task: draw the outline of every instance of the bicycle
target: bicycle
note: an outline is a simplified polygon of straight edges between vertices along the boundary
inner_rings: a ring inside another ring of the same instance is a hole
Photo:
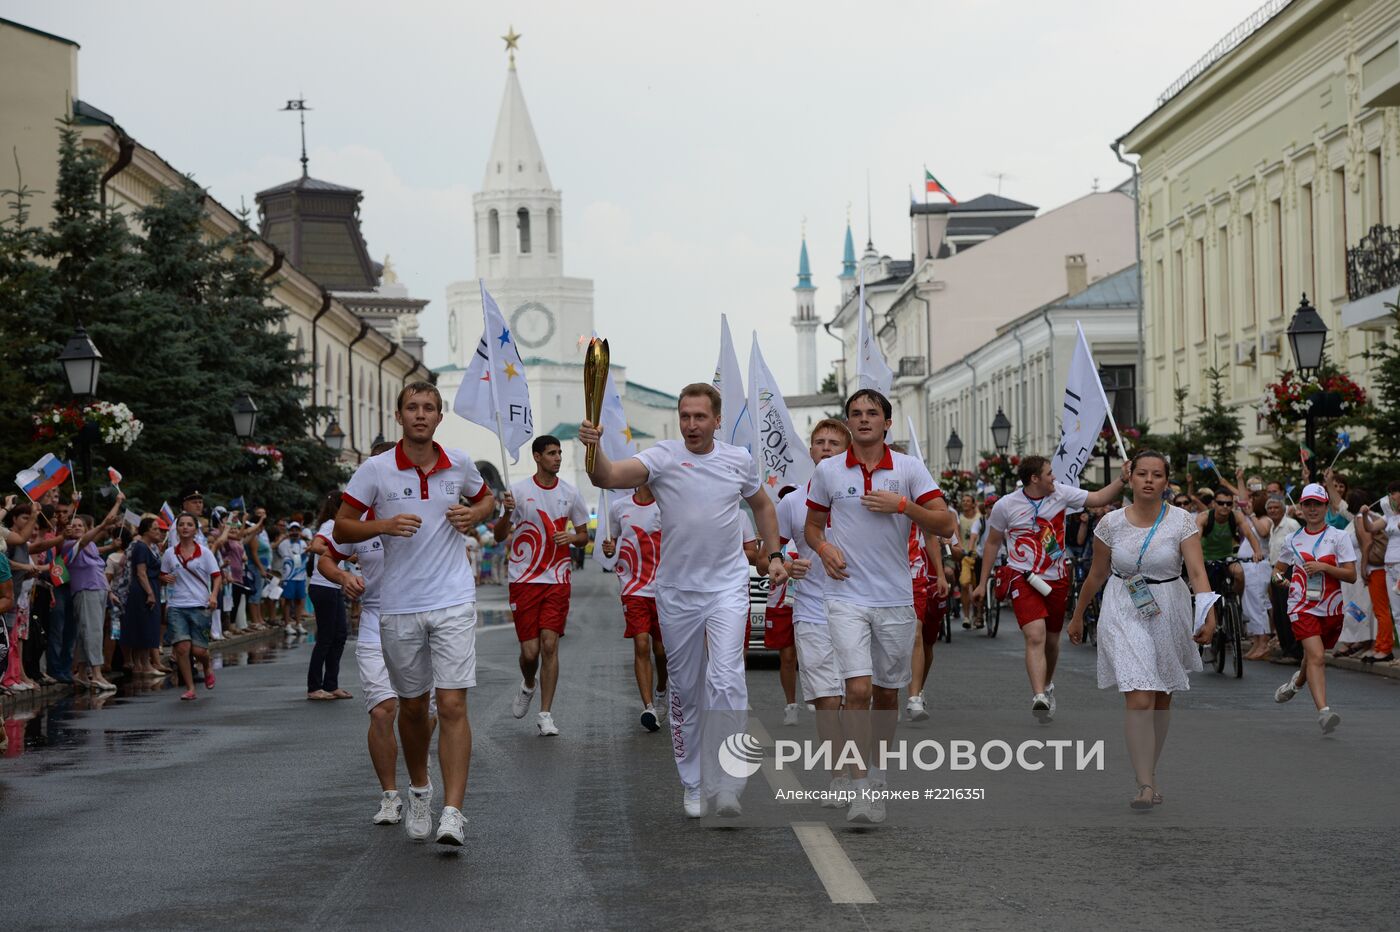
[[[1217,625],[1210,645],[1212,652],[1211,662],[1216,673],[1224,674],[1227,651],[1233,653],[1233,670],[1235,678],[1242,678],[1244,670],[1243,654],[1244,626],[1241,599],[1233,584],[1233,580],[1228,571],[1229,565],[1242,562],[1237,558],[1232,557],[1222,561],[1207,561],[1206,567],[1213,591],[1221,596],[1217,609]]]
[[[1000,559],[993,566],[992,575],[988,580],[984,592],[983,620],[987,638],[996,638],[999,626],[999,616],[1002,604],[996,595],[996,577],[1000,567],[1004,565],[1004,561]]]

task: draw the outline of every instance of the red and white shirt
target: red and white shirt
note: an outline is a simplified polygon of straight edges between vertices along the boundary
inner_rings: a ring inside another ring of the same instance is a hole
[[[699,592],[721,592],[747,588],[750,568],[743,551],[747,522],[739,507],[740,501],[756,494],[760,488],[755,462],[746,449],[715,440],[711,451],[704,454],[690,453],[682,440],[662,440],[635,457],[648,469],[648,483],[660,507],[662,532],[660,564],[657,573],[657,586]]]
[[[909,562],[911,578],[917,583],[921,581],[926,585],[930,576],[930,563],[925,546],[925,539],[919,527],[911,524],[909,540]]]
[[[806,543],[805,530],[808,508],[804,489],[798,489],[783,497],[776,505],[780,537],[786,548],[794,548],[800,558],[812,561],[805,577],[790,584],[789,589],[792,595],[794,622],[827,624],[823,592],[826,576],[822,561]]]
[[[540,485],[535,475],[514,484],[511,491],[515,501],[515,507],[511,514],[512,532],[508,542],[509,564],[509,582],[513,584],[566,584],[570,582],[572,564],[569,545],[555,545],[554,534],[566,530],[571,522],[575,529],[588,527],[589,513],[576,488],[569,483],[556,477],[554,485],[547,487]]]
[[[343,495],[344,501],[361,512],[373,508],[379,520],[409,513],[418,515],[423,523],[411,537],[383,536],[384,570],[380,591],[381,609],[386,614],[415,613],[475,602],[475,583],[463,536],[447,520],[447,511],[464,495],[472,502],[480,501],[489,491],[473,461],[464,451],[433,445],[438,459],[424,472],[405,456],[401,440],[395,447],[365,461],[357,468]]]
[[[331,558],[338,563],[348,558],[344,551],[349,545],[337,545],[334,539],[334,519],[322,524],[318,529],[313,539],[319,539],[323,541]],[[311,560],[311,577],[308,585],[318,585],[338,590],[342,588],[340,584],[332,581],[322,574],[319,567],[320,561],[320,556],[313,556]]]
[[[1342,609],[1341,581],[1322,573],[1323,586],[1321,598],[1312,601],[1306,596],[1307,575],[1302,566],[1303,562],[1314,561],[1336,566],[1356,561],[1357,555],[1350,535],[1329,525],[1316,535],[1303,528],[1295,532],[1284,542],[1279,561],[1292,567],[1286,611],[1291,615],[1304,614],[1326,617],[1341,615]]]
[[[1083,509],[1089,491],[1056,483],[1048,494],[1038,499],[1029,498],[1021,488],[1002,497],[995,503],[989,516],[989,526],[1004,535],[1008,567],[1019,573],[1035,573],[1047,581],[1057,581],[1065,576],[1066,561],[1065,516],[1067,511]]]
[[[833,456],[818,464],[808,488],[807,508],[829,512],[827,539],[843,553],[849,578],[842,580],[826,579],[824,590],[826,599],[873,607],[913,605],[913,586],[910,562],[911,519],[906,514],[882,514],[865,509],[860,500],[868,491],[891,491],[923,506],[943,495],[923,462],[885,447],[880,461],[868,472],[856,457],[854,448],[848,449],[845,456]]]
[[[362,611],[358,638],[365,643],[379,641],[379,631],[378,616],[380,608],[380,595],[383,577],[384,550],[381,538],[377,536],[352,545],[331,544],[331,553],[334,560],[343,561],[355,557],[365,588],[359,600]],[[372,508],[363,516],[363,520],[374,520],[375,515]]]
[[[217,560],[207,548],[195,541],[192,552],[187,556],[180,554],[178,544],[165,550],[161,560],[161,572],[175,576],[174,582],[167,588],[167,607],[208,609],[212,580],[221,575]]]
[[[660,561],[660,551],[662,535],[660,511],[655,500],[645,504],[638,503],[634,495],[611,501],[609,508],[609,526],[617,543],[615,573],[618,579],[621,597],[656,598],[656,577]]]

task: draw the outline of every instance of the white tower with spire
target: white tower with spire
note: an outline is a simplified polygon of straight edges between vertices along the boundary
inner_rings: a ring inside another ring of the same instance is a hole
[[[816,332],[818,321],[815,310],[815,287],[812,283],[808,253],[804,230],[800,254],[797,286],[793,288],[796,299],[796,313],[791,322],[796,331],[797,347],[798,392],[805,395],[817,393]]]

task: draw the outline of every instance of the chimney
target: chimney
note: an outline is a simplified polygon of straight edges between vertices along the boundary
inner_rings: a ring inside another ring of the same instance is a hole
[[[1067,290],[1067,297],[1073,297],[1086,289],[1088,284],[1087,277],[1087,264],[1083,254],[1074,254],[1065,256],[1065,266]]]

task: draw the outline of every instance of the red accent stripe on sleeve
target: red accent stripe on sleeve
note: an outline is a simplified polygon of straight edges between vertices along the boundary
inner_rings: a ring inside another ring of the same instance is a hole
[[[328,551],[337,561],[337,562],[346,560],[350,558],[350,554],[343,554],[336,549],[333,545],[328,542]]]
[[[469,501],[474,504],[482,500],[490,492],[488,487],[484,481],[480,489],[476,495],[470,497]]]
[[[830,511],[830,508],[816,503],[808,498],[807,503],[808,508],[825,513]]]
[[[935,489],[928,492],[916,499],[916,503],[922,506],[928,502],[939,498],[943,498],[944,495],[941,489]]]
[[[362,513],[368,509],[368,506],[358,501],[347,493],[342,493],[342,501],[350,505],[358,511]]]

